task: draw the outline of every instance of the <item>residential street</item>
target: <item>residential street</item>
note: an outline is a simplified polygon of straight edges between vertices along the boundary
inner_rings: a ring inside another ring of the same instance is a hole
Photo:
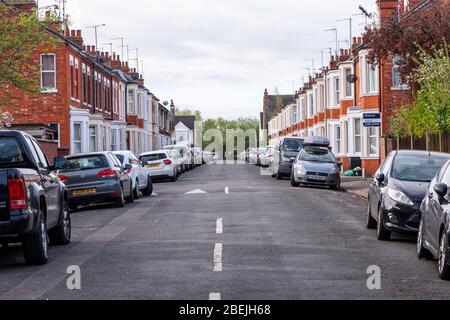
[[[189,299],[208,300],[211,293],[220,295],[222,300],[245,299],[412,299],[450,299],[450,284],[438,279],[436,262],[416,260],[415,239],[395,236],[393,242],[378,242],[374,232],[365,228],[366,201],[348,193],[315,188],[291,188],[289,181],[277,181],[269,176],[262,176],[258,168],[252,165],[210,165],[201,167],[185,175],[176,183],[155,183],[155,196],[139,200],[122,210],[107,206],[82,210],[72,215],[73,241],[69,248],[51,247],[50,261],[46,266],[29,267],[24,264],[21,247],[12,247],[0,253],[0,299]],[[372,265],[380,266],[382,274],[382,290],[367,290],[367,268]],[[81,290],[67,290],[67,268],[73,264],[81,268]]]

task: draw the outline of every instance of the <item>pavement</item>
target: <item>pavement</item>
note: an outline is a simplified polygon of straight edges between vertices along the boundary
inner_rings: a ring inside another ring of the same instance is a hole
[[[356,299],[450,299],[450,283],[439,280],[436,261],[419,261],[415,254],[415,238],[395,235],[390,243],[377,241],[374,230],[367,230],[365,226],[366,200],[351,193],[320,188],[292,188],[288,180],[278,181],[260,173],[260,169],[252,165],[212,165],[201,167],[183,176],[177,183],[155,183],[155,196],[137,201],[121,209],[105,205],[85,209],[73,215],[73,243],[67,247],[51,247],[50,252],[51,257],[48,265],[33,267],[24,265],[20,246],[0,251],[0,299],[47,299],[80,300],[127,299],[227,300]],[[81,290],[69,290],[67,284],[70,279],[67,271],[70,266],[79,266],[81,273]],[[381,290],[369,290],[367,284],[369,276],[368,271],[373,265],[380,268]]]
[[[370,184],[373,182],[373,178],[351,177],[347,177],[343,176],[342,178],[341,176],[342,181],[341,186],[342,189],[347,192],[366,199],[368,198],[368,192]]]

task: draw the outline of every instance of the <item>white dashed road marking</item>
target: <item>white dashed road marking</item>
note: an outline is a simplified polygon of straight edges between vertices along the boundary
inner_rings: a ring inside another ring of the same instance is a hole
[[[210,301],[220,301],[221,299],[221,294],[219,293],[210,293],[209,298]]]
[[[198,189],[188,192],[184,193],[186,194],[206,194],[207,192],[200,189]]]
[[[222,259],[223,245],[221,244],[217,244],[215,245],[214,254],[214,266],[213,271],[216,272],[222,272]]]
[[[229,189],[227,186],[225,189],[225,194],[229,195],[227,194],[229,194]]]
[[[223,218],[219,218],[218,220],[217,218],[216,230],[216,234],[223,234]]]

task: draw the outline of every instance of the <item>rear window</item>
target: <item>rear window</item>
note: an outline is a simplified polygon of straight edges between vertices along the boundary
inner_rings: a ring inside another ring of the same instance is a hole
[[[146,162],[157,161],[167,159],[167,155],[162,153],[157,154],[145,155],[140,157],[141,161],[148,161]]]
[[[392,177],[395,179],[409,181],[430,182],[435,176],[439,170],[444,164],[448,159],[447,157],[425,156],[421,155],[400,155],[395,158],[392,170]]]
[[[283,146],[282,150],[285,151],[292,151],[299,152],[301,149],[303,145],[303,141],[305,140],[297,139],[286,139],[283,144]]]
[[[115,156],[119,159],[122,164],[124,164],[125,157],[123,156],[125,155],[119,154],[115,154]]]
[[[97,155],[99,156],[91,156],[83,157],[69,158],[67,159],[68,163],[67,168],[63,171],[81,171],[86,170],[106,168],[110,166],[105,156],[101,155]]]
[[[20,164],[24,163],[26,158],[23,150],[19,142],[16,138],[10,137],[0,137],[0,166],[3,166],[16,164]]]
[[[329,163],[334,163],[335,159],[333,155],[328,149],[312,147],[307,147],[301,150],[299,157],[298,157],[300,161],[308,161],[312,162]]]

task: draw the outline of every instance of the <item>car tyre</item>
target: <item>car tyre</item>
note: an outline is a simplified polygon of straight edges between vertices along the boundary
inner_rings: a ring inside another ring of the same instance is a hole
[[[126,203],[134,203],[135,200],[134,193],[131,181],[130,183],[130,195],[127,199],[126,197]]]
[[[279,180],[283,180],[284,177],[279,171],[276,175],[276,179]]]
[[[144,197],[145,196],[151,196],[153,192],[153,185],[151,177],[148,177],[147,181],[147,185],[146,189],[143,190]]]
[[[45,218],[44,213],[40,210],[39,215],[38,226],[36,231],[29,235],[27,235],[23,241],[23,251],[25,260],[28,265],[42,265],[48,263],[48,237]]]
[[[450,279],[450,275],[449,254],[450,254],[448,246],[448,234],[446,229],[442,233],[440,240],[439,253],[438,263],[439,265],[439,277],[443,280],[449,281]]]
[[[370,201],[368,201],[367,211],[366,216],[367,214],[366,221],[367,219],[366,225],[367,229],[371,229],[373,230],[377,229],[377,220],[372,217],[371,212],[370,205]]]
[[[432,254],[429,250],[424,247],[424,243],[423,224],[423,219],[422,217],[419,227],[419,229],[417,241],[417,249],[418,259],[422,259],[431,260],[434,258]]]
[[[382,210],[381,205],[378,211],[377,228],[377,236],[378,240],[383,241],[387,241],[391,240],[391,237],[392,233],[388,230],[385,228],[382,214]]]
[[[51,245],[66,245],[70,244],[71,240],[71,218],[69,209],[67,203],[64,203],[62,210],[62,215],[61,220],[55,228],[49,232],[49,237]]]
[[[292,173],[290,178],[291,184],[292,187],[296,188],[300,186],[300,183],[299,183],[295,180],[294,173]]]
[[[136,200],[140,198],[140,195],[139,182],[140,181],[136,180],[135,185],[135,187],[133,191],[133,196],[135,200],[136,198]]]
[[[115,202],[116,202],[116,206],[120,208],[123,208],[125,205],[125,201],[123,189],[121,186],[121,191],[119,197],[117,198]]]

